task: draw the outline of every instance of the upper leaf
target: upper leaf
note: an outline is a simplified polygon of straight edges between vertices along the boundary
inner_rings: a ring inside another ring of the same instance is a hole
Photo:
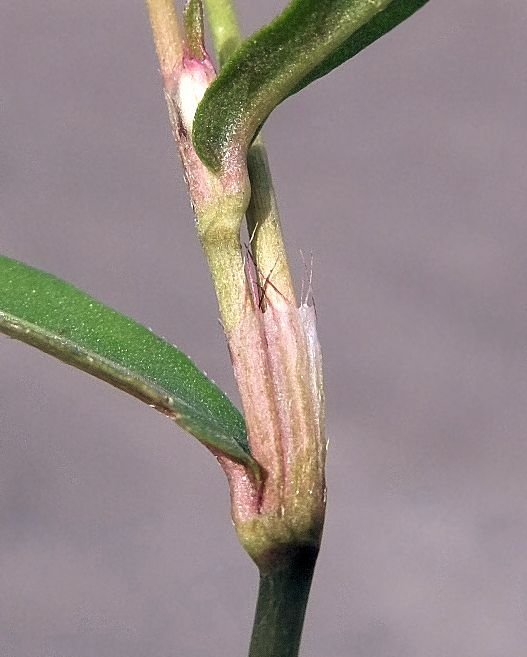
[[[243,417],[218,387],[199,370],[185,354],[138,323],[106,306],[69,284],[53,276],[0,255],[0,332],[30,344],[135,396],[171,418],[216,453],[221,453],[247,465],[257,473],[257,466],[250,454]]]
[[[206,92],[194,118],[193,137],[194,145],[199,156],[211,170],[220,170],[231,151],[247,148],[256,132],[272,110],[283,100],[354,55],[388,31],[425,4],[427,0],[293,0],[276,19],[242,43],[222,69],[219,75]]]
[[[352,34],[335,50],[319,64],[305,77],[299,83],[288,95],[293,95],[315,80],[327,74],[340,65],[357,54],[404,21],[425,5],[430,0],[393,0],[387,7],[376,15],[368,22]]]

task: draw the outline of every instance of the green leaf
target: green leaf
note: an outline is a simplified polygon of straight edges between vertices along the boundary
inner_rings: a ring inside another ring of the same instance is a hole
[[[259,128],[273,109],[283,100],[358,52],[417,10],[424,3],[411,0],[293,0],[275,20],[242,43],[222,69],[219,75],[206,92],[194,118],[193,139],[195,148],[202,161],[215,172],[222,168],[230,152],[247,148]],[[374,21],[374,25],[368,28],[368,24]]]
[[[292,95],[298,92],[312,82],[324,76],[340,65],[353,57],[384,35],[389,32],[429,2],[429,0],[393,0],[385,9],[374,16],[371,20],[345,40],[341,46],[334,51],[310,72],[288,95]]]
[[[168,416],[192,434],[215,453],[221,453],[247,465],[257,474],[259,468],[250,455],[243,417],[218,387],[199,370],[185,354],[138,323],[106,306],[69,284],[53,276],[11,259],[0,256],[0,332],[34,346],[131,394]]]

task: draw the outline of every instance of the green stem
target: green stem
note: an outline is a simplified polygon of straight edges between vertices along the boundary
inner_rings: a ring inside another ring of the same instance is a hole
[[[249,653],[249,657],[297,657],[299,649],[304,620],[318,549],[318,547],[291,547],[285,559],[280,561],[280,566],[268,571],[261,571],[257,605]],[[246,216],[249,233],[252,239],[252,248],[260,278],[272,283],[267,292],[271,296],[275,293],[295,305],[295,295],[283,240],[277,203],[265,147],[260,134],[249,148],[247,160],[251,189],[251,197]],[[221,68],[241,42],[241,34],[232,0],[204,0],[215,49]]]
[[[294,304],[295,296],[283,238],[277,202],[265,146],[261,133],[255,139],[248,151],[247,162],[251,187],[251,200],[246,216],[249,235],[253,238],[252,249],[258,269],[260,278],[264,281],[269,275],[273,287],[281,296]],[[207,15],[215,48],[221,68],[236,48],[240,45],[242,38],[236,14],[231,0],[204,0]]]
[[[265,284],[266,279],[272,282],[268,292],[272,297],[275,293],[288,301],[294,306],[296,303],[295,294],[282,232],[279,212],[266,150],[261,133],[255,139],[248,152],[247,163],[251,188],[251,196],[249,206],[246,213],[246,219],[249,234],[252,238],[251,248],[257,265],[261,282]]]
[[[240,29],[234,7],[231,0],[204,0],[208,20],[211,30],[215,50],[217,54],[220,68],[224,65],[227,60],[241,42],[241,36]]]
[[[316,560],[317,552],[314,548],[302,548],[282,567],[269,573],[261,573],[257,606],[249,653],[249,657],[297,657],[299,649],[305,613]]]

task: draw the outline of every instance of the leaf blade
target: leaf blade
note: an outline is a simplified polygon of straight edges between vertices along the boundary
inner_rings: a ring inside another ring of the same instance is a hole
[[[108,307],[71,285],[51,275],[0,255],[0,332],[36,347],[129,393],[167,415],[208,447],[248,466],[256,472],[257,466],[250,454],[243,417],[216,385],[202,373],[186,355],[142,325]]]
[[[326,75],[339,66],[356,55],[383,36],[392,30],[427,4],[430,0],[393,0],[388,6],[376,15],[362,27],[348,37],[339,48],[332,53],[312,70],[289,94],[290,96],[300,91],[312,82]]]
[[[227,62],[216,79],[207,90],[194,118],[193,139],[195,148],[202,161],[213,171],[221,170],[230,153],[240,148],[246,149],[261,125],[273,109],[286,98],[344,61],[348,50],[351,57],[381,36],[380,30],[391,22],[378,22],[376,36],[370,33],[368,41],[362,33],[363,45],[357,51],[358,43],[345,44],[355,34],[393,3],[398,4],[402,20],[402,3],[414,5],[416,0],[292,0],[282,13],[269,24],[244,41]],[[392,14],[391,21],[395,27],[395,18]],[[334,54],[341,49],[340,57]]]

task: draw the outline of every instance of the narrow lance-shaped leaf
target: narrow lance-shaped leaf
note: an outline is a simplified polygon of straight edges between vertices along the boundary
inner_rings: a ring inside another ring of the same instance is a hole
[[[11,259],[0,256],[0,332],[34,346],[131,394],[170,417],[214,452],[223,454],[250,467],[256,473],[258,468],[249,451],[243,417],[216,385],[201,372],[185,354],[138,323],[99,302],[71,285],[53,276]]]
[[[209,88],[199,106],[194,120],[193,141],[199,156],[211,170],[220,170],[231,152],[247,148],[259,128],[273,109],[283,100],[358,52],[394,27],[424,4],[423,0],[293,0],[276,19],[243,42],[224,66],[217,78]]]
[[[334,51],[319,64],[305,77],[299,83],[288,95],[292,95],[298,92],[315,80],[326,75],[334,69],[353,57],[404,21],[430,1],[428,0],[393,0],[387,7],[376,15],[372,19],[346,39],[341,46]]]

